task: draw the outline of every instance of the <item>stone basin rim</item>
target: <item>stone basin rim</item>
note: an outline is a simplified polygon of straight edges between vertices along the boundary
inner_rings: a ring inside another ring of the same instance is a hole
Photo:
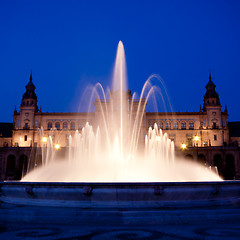
[[[13,185],[26,186],[24,185],[49,186],[67,187],[74,186],[90,186],[88,185],[95,186],[104,186],[109,187],[114,186],[118,187],[119,186],[150,186],[148,187],[153,186],[159,185],[164,186],[191,186],[212,185],[214,186],[219,185],[225,185],[223,186],[230,185],[239,185],[240,187],[240,180],[226,180],[222,181],[199,181],[179,182],[31,182],[11,181],[2,181],[0,182],[0,186],[5,186],[9,185],[9,186]]]

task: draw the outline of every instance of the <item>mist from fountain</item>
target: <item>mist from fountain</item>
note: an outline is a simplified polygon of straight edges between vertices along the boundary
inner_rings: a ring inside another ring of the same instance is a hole
[[[131,94],[127,89],[127,81],[126,66],[124,48],[120,40],[118,47],[114,70],[112,91],[105,93],[101,84],[97,83],[93,89],[91,99],[95,99],[95,116],[97,124],[91,126],[88,122],[81,131],[76,130],[75,133],[69,136],[69,145],[63,158],[59,157],[55,148],[54,130],[50,131],[47,144],[42,144],[42,166],[32,169],[21,181],[60,182],[150,182],[173,181],[217,181],[221,179],[214,173],[205,167],[193,162],[187,162],[182,159],[175,159],[174,144],[162,130],[155,124],[153,128],[150,127],[147,134],[145,133],[146,125],[144,116],[146,105],[149,99],[154,93],[156,86],[151,86],[151,76],[144,84],[139,100],[136,99],[136,93]],[[39,132],[41,138],[45,136],[44,130],[42,127]]]

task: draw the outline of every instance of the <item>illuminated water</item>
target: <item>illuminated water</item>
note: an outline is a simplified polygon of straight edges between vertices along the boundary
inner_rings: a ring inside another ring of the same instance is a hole
[[[64,157],[58,157],[57,151],[54,146],[53,131],[48,138],[47,146],[42,146],[42,166],[36,168],[25,176],[22,181],[91,182],[149,182],[172,181],[216,181],[221,179],[216,174],[205,167],[192,162],[187,162],[182,159],[176,159],[174,151],[174,143],[168,138],[167,134],[158,129],[156,124],[146,132],[144,115],[146,105],[150,97],[153,93],[155,87],[151,85],[148,79],[144,85],[139,100],[136,99],[136,94],[131,95],[127,90],[127,78],[124,48],[122,42],[119,41],[114,71],[112,90],[106,94],[100,83],[96,84],[92,92],[95,97],[95,114],[97,114],[97,126],[91,126],[87,123],[81,132],[77,131],[69,137],[69,146]],[[45,132],[41,129],[39,134],[43,137]]]

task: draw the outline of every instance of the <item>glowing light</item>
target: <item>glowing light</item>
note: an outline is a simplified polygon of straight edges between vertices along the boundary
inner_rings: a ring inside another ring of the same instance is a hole
[[[194,138],[194,139],[196,142],[199,141],[199,136],[196,135]]]
[[[186,144],[184,143],[180,145],[182,146],[181,147],[183,150],[186,149]]]
[[[46,143],[47,141],[47,137],[43,137],[42,140],[42,142]]]
[[[160,141],[161,140],[160,136],[157,136],[156,139],[158,141]]]
[[[55,149],[58,150],[60,149],[60,145],[59,144],[55,144]]]

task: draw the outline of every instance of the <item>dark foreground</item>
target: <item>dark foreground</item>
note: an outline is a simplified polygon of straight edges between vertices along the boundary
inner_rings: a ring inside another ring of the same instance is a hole
[[[5,183],[1,183],[0,228],[0,239],[107,239],[208,239],[240,239],[240,187],[239,182],[226,182],[224,183],[182,183],[116,184],[75,184]]]
[[[96,223],[80,224],[69,221],[69,219],[64,223],[65,219],[64,214],[67,209],[56,209],[55,218],[61,218],[63,224],[57,224],[53,221],[52,223],[44,223],[44,219],[37,224],[35,223],[27,223],[23,224],[20,220],[13,223],[0,223],[0,239],[72,239],[101,239],[105,240],[110,239],[137,239],[141,240],[162,239],[226,239],[240,239],[240,209],[238,208],[198,210],[176,210],[172,212],[166,211],[158,211],[158,213],[163,215],[163,218],[154,218],[155,212],[152,213],[152,217],[147,215],[147,222],[146,219],[146,214],[142,211],[137,218],[130,217],[132,212],[127,212],[129,218],[122,222],[117,224],[112,224],[111,219],[101,219]],[[39,214],[49,214],[48,209],[39,209]],[[141,222],[138,218],[142,218],[144,223]],[[13,207],[12,211],[17,211]],[[73,209],[77,212],[79,209]],[[5,207],[3,205],[1,211]],[[119,214],[121,214],[121,210],[119,210]]]

